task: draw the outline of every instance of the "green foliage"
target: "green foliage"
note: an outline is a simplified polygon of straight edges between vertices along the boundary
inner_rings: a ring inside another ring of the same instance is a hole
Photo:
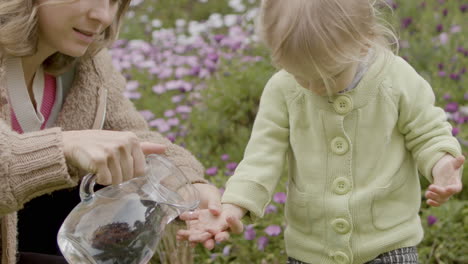
[[[191,124],[190,133],[186,139],[187,148],[192,149],[205,164],[214,164],[222,154],[229,153],[233,161],[238,161],[242,158],[243,150],[246,146],[257,110],[260,96],[265,84],[274,71],[273,67],[265,59],[252,64],[237,60],[225,61],[221,61],[222,68],[218,72],[215,77],[208,81],[208,87],[202,93],[202,100],[192,113],[189,124]]]
[[[425,238],[419,246],[420,261],[422,264],[431,263],[445,264],[468,263],[468,201],[452,200],[440,207],[436,208],[429,208],[422,211],[422,221],[425,232]],[[427,222],[431,221],[437,221],[431,225]]]

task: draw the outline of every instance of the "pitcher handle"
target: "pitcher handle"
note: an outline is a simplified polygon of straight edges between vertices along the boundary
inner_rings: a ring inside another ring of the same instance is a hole
[[[91,200],[94,196],[94,186],[96,182],[96,174],[92,174],[90,173],[83,177],[83,178],[81,182],[79,196],[80,194],[80,197],[83,202],[87,202]]]

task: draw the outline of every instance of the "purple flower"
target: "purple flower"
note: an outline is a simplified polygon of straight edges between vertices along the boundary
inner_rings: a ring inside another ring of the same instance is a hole
[[[455,102],[450,102],[452,103],[448,103],[445,108],[445,111],[451,113],[457,112],[459,108],[458,104]]]
[[[444,64],[443,63],[439,63],[438,65],[438,69],[441,70],[445,69],[444,68]]]
[[[442,12],[442,13],[444,17],[448,15],[448,10],[446,7]]]
[[[258,250],[263,251],[267,245],[268,243],[268,238],[266,236],[262,236],[258,238],[257,243]]]
[[[464,13],[468,10],[468,4],[463,4],[460,6],[460,10],[463,14]]]
[[[407,18],[402,19],[401,25],[403,29],[405,29],[409,27],[413,21],[414,20],[410,17],[405,17]]]
[[[226,167],[228,170],[233,171],[237,168],[238,164],[239,163],[233,162],[231,162],[227,164]]]
[[[443,95],[443,99],[448,100],[449,100],[453,97],[448,93],[446,93]]]
[[[278,225],[271,225],[269,226],[264,230],[267,235],[272,236],[278,236],[281,232],[282,230],[280,226]]]
[[[455,73],[451,73],[453,74],[450,74],[450,78],[453,80],[458,81],[460,80],[460,74]]]
[[[231,245],[226,245],[223,249],[223,255],[225,256],[229,256],[230,254],[231,249]]]
[[[464,96],[464,100],[468,100],[468,93],[465,93]]]
[[[167,117],[172,117],[176,115],[174,114],[176,114],[174,110],[167,110],[164,112],[164,116]]]
[[[267,206],[265,210],[265,214],[276,213],[277,211],[277,207],[273,205],[271,205],[271,204]]]
[[[445,77],[446,76],[446,72],[444,71],[439,71],[438,74],[439,77]]]
[[[220,41],[221,43],[221,41],[225,36],[221,34],[218,34],[214,36],[214,40],[219,43]]]
[[[279,192],[274,195],[273,199],[276,203],[283,204],[286,202],[287,197],[285,193],[283,192]]]
[[[173,143],[175,142],[176,138],[174,134],[169,134],[165,137]]]
[[[449,35],[445,32],[444,32],[440,34],[439,37],[440,44],[444,45],[448,43],[449,39]]]
[[[256,236],[256,231],[254,229],[253,225],[247,225],[245,230],[244,233],[244,238],[247,240],[254,240]]]
[[[440,33],[441,32],[443,31],[443,25],[442,24],[438,24],[436,27],[436,31]]]
[[[453,35],[453,33],[457,33],[461,32],[462,29],[460,25],[455,25],[451,27],[450,31]]]
[[[207,56],[208,59],[214,62],[217,62],[219,58],[218,54],[217,54],[213,52],[214,53],[209,53]]]
[[[457,136],[459,134],[460,130],[458,127],[453,127],[452,130],[452,134],[453,136]]]
[[[211,167],[207,169],[206,169],[205,173],[210,176],[213,176],[217,174],[218,172],[218,168],[216,167]]]
[[[156,116],[149,110],[143,110],[139,112],[143,117],[146,121],[148,121],[154,118]]]
[[[438,220],[435,216],[431,215],[430,214],[427,218],[428,225],[431,226],[435,224]]]
[[[228,154],[224,154],[222,155],[221,156],[221,160],[225,161],[229,160],[230,156]]]

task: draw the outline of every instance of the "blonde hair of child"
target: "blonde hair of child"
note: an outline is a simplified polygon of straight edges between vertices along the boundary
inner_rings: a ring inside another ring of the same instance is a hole
[[[9,0],[7,1],[0,1],[0,54],[18,57],[33,55],[36,51],[37,47],[37,29],[38,19],[37,12],[40,7],[37,3],[37,0]],[[116,18],[113,22],[89,48],[84,56],[93,56],[102,49],[112,44],[118,36],[122,17],[130,4],[130,0],[121,0],[119,3],[119,8],[117,12]],[[55,53],[44,62],[44,69],[49,73],[56,75],[60,74],[76,61],[76,58],[60,53]],[[40,6],[45,5],[69,3],[80,0],[50,0]]]
[[[390,50],[395,47],[394,52],[398,51],[398,41],[392,27],[382,19],[378,6],[389,6],[384,0],[262,0],[257,25],[257,32],[261,39],[270,51],[273,64],[279,68],[287,65],[295,69],[312,69],[324,83],[329,95],[331,95],[330,87],[334,84],[334,78],[346,65],[364,60],[363,54],[370,50]],[[373,57],[379,52],[373,52]]]

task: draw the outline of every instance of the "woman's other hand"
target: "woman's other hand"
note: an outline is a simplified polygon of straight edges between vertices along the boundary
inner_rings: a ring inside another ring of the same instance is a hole
[[[136,135],[131,132],[112,131],[102,130],[82,130],[80,131],[63,131],[64,152],[67,162],[82,169],[97,174],[97,183],[102,185],[117,184],[135,177],[142,176],[145,172],[145,155],[154,154],[162,154],[166,150],[164,145],[147,142],[140,142]]]

